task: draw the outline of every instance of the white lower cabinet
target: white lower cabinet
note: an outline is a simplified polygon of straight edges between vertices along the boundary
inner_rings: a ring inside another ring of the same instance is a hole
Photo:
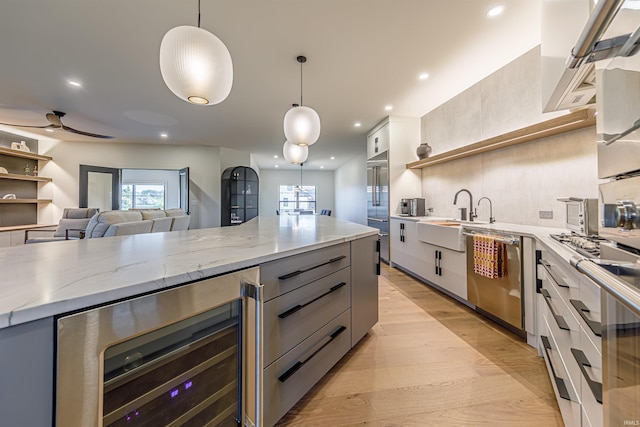
[[[565,425],[601,427],[603,423],[602,390],[602,355],[600,333],[599,287],[576,271],[569,267],[565,261],[557,257],[550,251],[543,251],[541,260],[537,267],[537,274],[541,284],[537,302],[538,325],[541,346],[540,350],[548,367],[553,364],[553,369],[549,370]],[[554,376],[562,376],[569,393],[571,405],[558,392]],[[551,344],[551,350],[543,348],[545,339]]]
[[[465,300],[467,299],[466,253],[453,250],[421,242],[420,242],[424,248],[428,265],[428,272],[425,278],[445,290]]]

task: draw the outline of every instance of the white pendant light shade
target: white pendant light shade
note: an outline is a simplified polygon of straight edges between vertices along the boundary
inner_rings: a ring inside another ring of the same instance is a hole
[[[306,161],[308,157],[308,146],[301,146],[294,144],[290,143],[289,141],[285,141],[283,148],[283,155],[286,161],[293,164],[300,164]]]
[[[309,107],[303,106],[299,106],[289,109],[284,118],[284,133],[287,140],[293,144],[303,146],[308,146],[314,144],[319,138],[321,127],[320,118],[316,111]]]
[[[162,40],[160,48],[160,67],[162,76],[167,86],[176,96],[190,103],[201,105],[214,105],[220,103],[229,95],[233,81],[233,65],[229,51],[219,38],[202,28],[190,26],[178,26],[168,31]]]

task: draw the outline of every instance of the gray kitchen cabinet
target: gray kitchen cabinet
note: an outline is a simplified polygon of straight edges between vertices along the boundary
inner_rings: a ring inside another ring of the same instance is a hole
[[[378,240],[377,236],[371,236],[369,237],[351,241],[351,315],[352,339],[351,343],[353,347],[378,321],[378,281],[377,268],[379,268],[379,256],[377,253],[377,246]]]

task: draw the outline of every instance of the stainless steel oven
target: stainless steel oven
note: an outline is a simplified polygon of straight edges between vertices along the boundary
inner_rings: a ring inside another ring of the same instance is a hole
[[[258,284],[258,267],[212,278],[57,318],[56,391],[56,426],[169,426],[188,425],[235,426],[255,423],[260,426],[261,375],[256,362],[261,360],[260,350],[261,288]]]

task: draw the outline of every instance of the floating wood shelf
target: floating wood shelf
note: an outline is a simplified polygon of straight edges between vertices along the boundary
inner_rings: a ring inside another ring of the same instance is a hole
[[[47,182],[51,182],[52,178],[36,176],[23,175],[17,174],[0,174],[0,179],[22,180],[27,181]]]
[[[407,164],[405,168],[414,169],[425,168],[431,166],[504,148],[576,130],[588,127],[595,125],[595,115],[593,109],[583,109],[568,114],[500,135],[421,160]]]
[[[53,201],[50,199],[0,199],[0,204],[35,204],[46,203],[50,203]]]
[[[23,158],[27,159],[47,161],[52,160],[52,157],[18,150],[15,150],[3,147],[0,147],[0,155],[9,155],[15,157]]]

